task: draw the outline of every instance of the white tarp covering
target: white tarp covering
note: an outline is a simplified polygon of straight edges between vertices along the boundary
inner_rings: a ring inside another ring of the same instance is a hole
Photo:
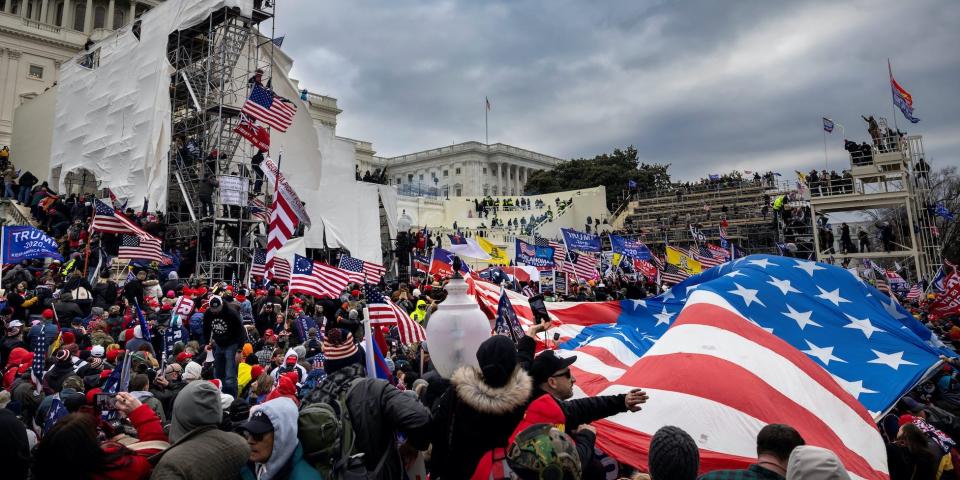
[[[336,137],[332,129],[313,121],[306,104],[299,99],[298,87],[289,77],[289,59],[268,41],[260,50],[265,58],[275,55],[272,86],[277,94],[298,102],[298,109],[293,122],[286,132],[272,131],[271,153],[275,158],[281,149],[283,153],[280,168],[304,203],[313,221],[313,226],[305,234],[307,248],[323,248],[325,239],[326,246],[347,248],[354,257],[377,263],[382,263],[379,209],[379,196],[382,190],[390,190],[384,196],[385,207],[389,202],[394,206],[386,209],[391,235],[395,237],[396,221],[396,189],[370,183],[357,182],[354,175],[355,147],[354,142]]]
[[[171,108],[169,95],[170,75],[174,72],[166,57],[168,35],[174,31],[196,25],[208,17],[211,12],[223,7],[239,7],[243,15],[248,16],[252,13],[252,0],[168,0],[141,16],[140,41],[132,33],[129,25],[97,45],[99,49],[99,67],[91,69],[81,66],[77,61],[83,54],[63,64],[60,73],[51,152],[50,173],[59,172],[59,189],[63,190],[66,173],[79,168],[90,170],[102,182],[99,186],[111,188],[117,196],[137,203],[148,197],[151,208],[165,209],[166,205],[167,173],[167,155],[170,143]]]

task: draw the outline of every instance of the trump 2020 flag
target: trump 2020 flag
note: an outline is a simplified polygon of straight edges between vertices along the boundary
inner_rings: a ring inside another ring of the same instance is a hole
[[[600,237],[595,234],[587,233],[568,228],[561,228],[561,232],[567,249],[571,251],[592,252],[601,253],[601,244]]]
[[[56,241],[37,228],[30,226],[3,226],[2,231],[2,263],[7,264],[17,264],[24,260],[39,258],[53,258],[63,262],[63,256],[58,252],[59,247]]]

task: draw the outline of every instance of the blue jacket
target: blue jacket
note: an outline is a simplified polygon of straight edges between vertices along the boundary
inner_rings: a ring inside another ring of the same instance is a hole
[[[318,471],[303,458],[302,446],[298,443],[292,456],[280,471],[277,476],[271,477],[271,480],[323,480]],[[256,476],[254,472],[255,466],[249,463],[242,468],[240,476],[242,480],[256,480]]]

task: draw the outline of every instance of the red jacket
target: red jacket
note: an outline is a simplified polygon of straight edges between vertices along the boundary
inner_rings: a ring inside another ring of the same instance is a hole
[[[104,443],[101,448],[108,454],[114,453],[123,448],[133,451],[116,460],[107,472],[94,476],[94,478],[107,480],[146,479],[150,477],[153,467],[148,461],[149,457],[169,447],[168,439],[163,430],[159,417],[146,405],[142,405],[129,414],[129,418],[138,433],[138,441],[125,445],[113,441]]]

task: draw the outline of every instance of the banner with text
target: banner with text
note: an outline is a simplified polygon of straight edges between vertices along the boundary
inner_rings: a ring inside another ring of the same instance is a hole
[[[37,258],[53,258],[62,262],[64,257],[58,252],[59,247],[55,240],[40,230],[30,226],[3,226],[2,231],[2,240],[3,244],[2,259],[3,264],[15,264],[25,260]]]
[[[620,236],[610,234],[610,239],[613,252],[622,254],[635,259],[648,260],[651,258],[651,253],[647,246],[642,242],[636,239],[630,239]]]
[[[517,264],[521,264],[538,267],[554,267],[554,247],[543,247],[530,244],[519,239],[516,239],[515,259]]]
[[[572,251],[589,252],[601,252],[601,241],[598,235],[589,233],[581,232],[573,229],[561,228],[562,233],[567,249]]]

